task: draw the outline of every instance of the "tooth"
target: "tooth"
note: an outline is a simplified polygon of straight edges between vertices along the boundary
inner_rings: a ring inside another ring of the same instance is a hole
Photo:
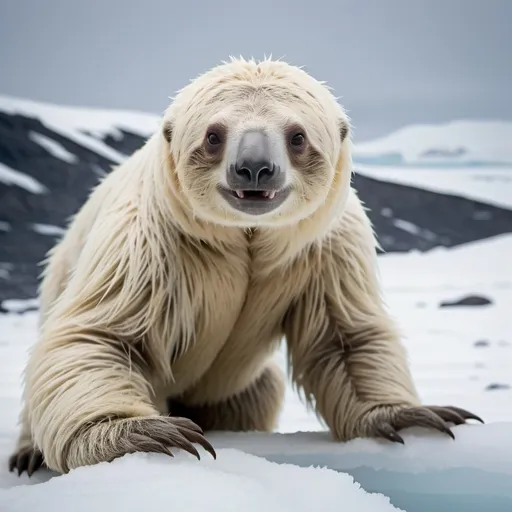
[[[244,198],[244,194],[243,190],[236,190],[236,194],[237,194],[239,198]]]
[[[269,193],[271,192],[267,191],[263,191],[262,193],[263,197],[267,198],[269,197]]]
[[[272,192],[268,192],[267,197],[269,197],[269,199],[273,199],[274,198],[276,193],[275,191],[270,191]]]

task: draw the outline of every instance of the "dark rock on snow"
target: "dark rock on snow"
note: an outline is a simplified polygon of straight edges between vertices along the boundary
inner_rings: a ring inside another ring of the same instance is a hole
[[[487,347],[490,345],[489,341],[485,340],[477,340],[479,341],[475,341],[474,344],[475,347]]]
[[[444,301],[440,303],[440,308],[447,307],[473,306],[483,306],[492,304],[492,300],[480,295],[469,295],[462,298],[452,301]]]
[[[510,389],[510,385],[502,383],[492,383],[488,385],[487,385],[485,389],[487,391],[502,390],[506,390]]]

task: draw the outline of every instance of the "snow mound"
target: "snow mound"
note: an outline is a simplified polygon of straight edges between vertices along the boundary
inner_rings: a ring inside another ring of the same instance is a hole
[[[422,124],[407,126],[376,140],[356,144],[354,161],[362,163],[372,163],[384,165],[425,165],[429,166],[472,165],[476,166],[485,165],[512,165],[512,123],[496,121],[455,121],[442,124]]]
[[[127,157],[102,142],[103,138],[109,135],[118,139],[122,137],[121,129],[147,138],[157,129],[160,116],[140,112],[120,110],[77,107],[69,107],[0,95],[0,111],[13,115],[18,114],[28,117],[39,119],[43,125],[55,132],[117,163],[124,161]],[[44,145],[56,156],[69,161],[70,155],[64,152],[61,148],[51,141],[51,150],[47,139],[39,136],[37,142]]]
[[[40,512],[55,512],[67,510],[78,512],[121,510],[125,512],[147,510],[155,507],[172,511],[275,512],[309,512],[319,507],[323,511],[366,512],[385,512],[397,510],[385,496],[367,493],[348,475],[333,470],[274,463],[230,448],[217,451],[218,459],[205,458],[199,461],[184,453],[177,453],[174,459],[162,454],[131,454],[110,463],[99,464],[93,467],[83,467],[45,483],[29,486],[20,486],[0,491],[0,503],[3,512],[24,512],[31,509]]]

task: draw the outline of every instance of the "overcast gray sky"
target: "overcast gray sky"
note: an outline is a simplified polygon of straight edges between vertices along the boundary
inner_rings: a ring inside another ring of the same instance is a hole
[[[512,0],[217,0],[0,0],[0,93],[64,104],[133,109],[161,113],[168,103],[168,98],[191,78],[232,55],[262,57],[268,53],[304,67],[316,77],[328,81],[349,111],[359,140],[379,135],[408,123],[445,121],[456,118],[512,119]]]

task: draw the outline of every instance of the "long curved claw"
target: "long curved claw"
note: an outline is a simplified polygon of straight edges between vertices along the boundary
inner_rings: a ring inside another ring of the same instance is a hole
[[[204,437],[202,429],[196,424],[188,418],[168,416],[159,416],[134,420],[132,425],[129,426],[128,441],[131,446],[130,451],[152,451],[171,454],[171,448],[179,448],[187,452],[200,459],[199,453],[192,443],[198,443],[216,459],[216,452],[208,440]]]
[[[484,420],[475,414],[471,412],[461,408],[454,406],[445,406],[441,409],[448,410],[454,412],[460,416],[465,420],[466,420],[470,419],[475,420],[483,424],[485,424]]]
[[[453,439],[455,439],[453,432],[447,426],[443,419],[427,407],[416,407],[412,408],[404,408],[396,412],[395,425],[396,429],[401,429],[411,427],[421,427],[432,428],[448,435]]]
[[[375,430],[377,435],[381,437],[385,438],[393,442],[396,442],[401,444],[405,444],[403,439],[389,423],[385,422],[378,425]]]
[[[39,450],[34,450],[36,451],[33,451],[30,457],[27,469],[27,473],[30,478],[34,472],[38,469],[43,466],[44,458],[42,454]]]

